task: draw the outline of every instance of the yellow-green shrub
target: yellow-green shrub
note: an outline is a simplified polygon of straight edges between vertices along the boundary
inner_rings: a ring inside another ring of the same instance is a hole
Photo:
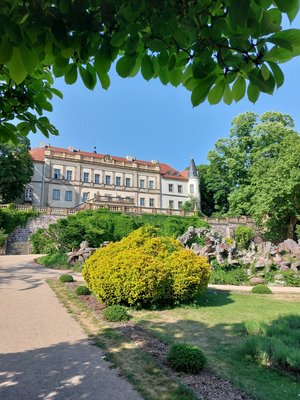
[[[164,237],[157,237],[157,229],[150,227],[144,227],[135,231],[119,242],[111,244],[104,248],[97,250],[86,262],[82,272],[88,286],[101,302],[108,304],[144,305],[157,304],[169,304],[175,302],[187,302],[192,300],[206,288],[208,282],[210,267],[205,258],[198,257],[191,250],[183,249],[180,243],[175,239]]]

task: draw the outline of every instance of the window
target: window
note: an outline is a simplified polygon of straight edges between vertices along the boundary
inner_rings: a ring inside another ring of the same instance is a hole
[[[84,172],[83,175],[83,182],[87,183],[88,181],[89,183],[89,173],[88,172]]]
[[[61,173],[60,169],[54,169],[54,179],[61,179]]]
[[[173,192],[173,184],[169,184],[168,186],[169,188],[169,192]]]
[[[149,181],[149,189],[154,189],[154,181],[150,180]]]
[[[25,191],[24,200],[27,201],[32,201],[33,197],[33,190],[31,188],[27,188]]]
[[[72,191],[66,191],[65,194],[65,201],[72,201]]]
[[[190,186],[190,193],[193,194],[194,192],[194,186],[192,183]]]
[[[154,198],[150,198],[149,201],[149,207],[154,207]]]
[[[105,177],[105,183],[106,185],[110,185],[111,183],[111,176],[107,175]]]
[[[95,174],[94,179],[95,183],[98,184],[100,183],[100,174]]]
[[[145,206],[145,199],[144,198],[140,198],[140,206],[143,207]]]
[[[87,201],[89,196],[89,192],[83,192],[82,197],[82,201],[85,202]]]
[[[125,181],[125,185],[126,187],[130,187],[131,185],[131,179],[130,178],[126,178]]]
[[[70,181],[72,180],[72,171],[71,170],[67,170],[66,173],[66,179]]]
[[[169,200],[169,209],[173,209],[174,207],[174,201],[173,200]]]
[[[60,190],[54,189],[53,188],[52,199],[55,200],[60,200]]]
[[[178,209],[182,209],[183,203],[184,202],[180,201],[178,203]]]
[[[116,177],[116,181],[115,185],[117,186],[121,186],[121,177]]]
[[[145,181],[146,180],[142,179],[140,181],[140,188],[144,188],[145,186]]]
[[[178,185],[178,193],[182,193],[182,185]]]

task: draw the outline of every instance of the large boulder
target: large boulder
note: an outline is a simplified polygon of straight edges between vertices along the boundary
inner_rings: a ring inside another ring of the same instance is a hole
[[[279,253],[289,253],[295,255],[299,255],[300,257],[300,246],[298,243],[291,239],[286,239],[286,240],[278,244],[277,251]]]

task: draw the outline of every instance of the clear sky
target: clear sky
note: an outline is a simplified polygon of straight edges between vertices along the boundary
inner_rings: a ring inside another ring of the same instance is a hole
[[[232,119],[237,115],[247,111],[253,111],[259,114],[272,110],[290,114],[295,119],[296,131],[300,131],[300,57],[282,65],[285,76],[285,84],[271,96],[262,93],[255,106],[246,99],[238,103],[232,103],[229,107],[223,103],[213,106],[206,102],[193,109],[190,99],[190,92],[181,87],[163,86],[158,78],[147,82],[139,75],[133,78],[121,79],[111,67],[111,87],[105,92],[98,83],[93,92],[84,87],[79,78],[77,84],[69,86],[65,84],[63,79],[57,79],[55,86],[64,93],[64,100],[57,98],[53,101],[54,111],[48,115],[58,129],[61,135],[46,138],[40,133],[30,135],[31,146],[36,147],[43,141],[57,147],[67,147],[71,145],[82,150],[92,151],[95,145],[98,153],[120,156],[132,155],[141,160],[158,160],[169,164],[180,171],[187,166],[191,157],[195,158],[196,164],[207,163],[207,152],[212,149],[216,140],[229,134]],[[294,28],[300,24],[293,24]]]

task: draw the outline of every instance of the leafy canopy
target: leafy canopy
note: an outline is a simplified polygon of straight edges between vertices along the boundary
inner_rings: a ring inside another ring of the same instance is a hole
[[[247,112],[236,117],[232,123],[232,128],[228,138],[218,140],[213,151],[208,156],[210,164],[207,170],[208,180],[207,188],[213,193],[214,203],[214,210],[233,215],[251,215],[258,224],[264,227],[266,235],[275,240],[279,240],[285,237],[293,237],[297,218],[300,213],[300,135],[294,131],[294,122],[291,116],[277,112],[270,112],[264,113],[259,120],[257,115],[251,112]]]
[[[2,0],[0,12],[0,116],[1,120],[0,135],[1,140],[17,140],[17,132],[23,135],[40,130],[45,136],[58,133],[55,128],[43,114],[45,110],[52,111],[51,99],[53,95],[61,96],[60,92],[52,87],[54,77],[64,77],[66,84],[74,84],[79,76],[87,88],[93,90],[98,80],[104,90],[110,86],[109,72],[114,61],[118,74],[122,77],[132,77],[140,72],[145,79],[159,78],[164,85],[169,83],[174,86],[182,85],[191,92],[191,100],[194,107],[207,100],[213,105],[223,100],[227,104],[240,100],[246,95],[254,103],[262,92],[270,94],[284,83],[284,76],[278,64],[289,60],[300,53],[300,29],[282,29],[282,17],[286,14],[292,23],[299,10],[299,0],[196,0],[155,0],[150,2],[146,0],[58,0],[28,1]],[[21,122],[14,125],[15,118]]]
[[[26,184],[30,182],[33,174],[33,163],[28,151],[29,147],[29,140],[23,137],[17,145],[7,143],[7,144],[0,143],[0,202],[5,203],[11,203],[23,196]]]

